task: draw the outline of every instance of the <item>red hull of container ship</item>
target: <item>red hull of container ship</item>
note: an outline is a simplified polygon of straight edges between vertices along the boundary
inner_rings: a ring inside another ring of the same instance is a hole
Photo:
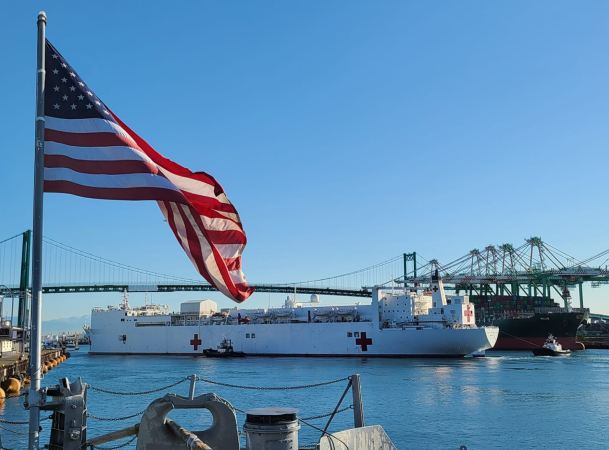
[[[478,322],[478,325],[499,326],[499,338],[493,349],[499,350],[528,350],[542,346],[549,334],[554,335],[562,345],[563,349],[576,350],[584,350],[584,345],[576,341],[576,333],[585,318],[585,313],[579,312],[567,312],[556,307],[557,312],[550,312],[550,308],[545,310],[549,311],[533,313],[527,317],[518,317],[495,319],[489,318],[485,321]],[[477,310],[476,317],[480,317]]]

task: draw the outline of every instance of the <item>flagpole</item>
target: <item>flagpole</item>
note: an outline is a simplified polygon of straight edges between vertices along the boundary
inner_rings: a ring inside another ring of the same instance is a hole
[[[41,11],[38,16],[37,69],[37,99],[35,129],[35,159],[33,227],[32,262],[32,294],[30,352],[30,370],[31,380],[29,397],[28,401],[30,406],[29,441],[29,450],[39,450],[40,400],[41,370],[41,323],[42,301],[42,244],[43,210],[44,158],[44,141],[45,121],[44,117],[45,71],[45,28],[47,19],[45,12]]]

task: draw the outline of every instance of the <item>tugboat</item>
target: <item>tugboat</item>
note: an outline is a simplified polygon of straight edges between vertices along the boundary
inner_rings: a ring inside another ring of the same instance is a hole
[[[244,357],[246,353],[239,351],[234,351],[231,339],[224,338],[221,343],[217,347],[217,349],[213,349],[211,348],[203,350],[204,355],[208,357]]]
[[[561,345],[551,333],[546,340],[543,346],[532,350],[535,356],[565,356],[572,354],[570,349],[564,350]]]

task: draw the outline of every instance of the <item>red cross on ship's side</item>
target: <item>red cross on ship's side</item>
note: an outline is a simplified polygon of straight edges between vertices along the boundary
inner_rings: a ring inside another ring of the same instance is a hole
[[[467,322],[469,323],[471,322],[471,318],[473,314],[471,310],[471,305],[469,304],[467,304],[467,308],[464,312],[464,314],[467,318]]]
[[[191,340],[190,341],[190,345],[192,345],[193,346],[195,351],[197,351],[199,346],[203,343],[202,342],[200,338],[199,340],[198,334],[194,334],[194,338]]]
[[[362,351],[368,351],[368,345],[372,345],[372,340],[371,338],[367,338],[366,333],[367,332],[362,332],[361,334],[361,338],[356,338],[356,342],[355,340],[356,345],[361,345]]]

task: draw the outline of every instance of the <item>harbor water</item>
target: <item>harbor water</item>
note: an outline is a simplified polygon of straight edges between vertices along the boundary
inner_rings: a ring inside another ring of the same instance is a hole
[[[603,450],[609,448],[609,352],[605,350],[589,350],[558,358],[535,357],[529,352],[489,352],[485,358],[433,359],[278,358],[252,357],[229,359],[211,359],[203,357],[89,356],[85,345],[44,377],[43,386],[55,384],[62,376],[73,380],[80,376],[85,382],[102,389],[121,392],[141,392],[169,385],[191,374],[207,380],[245,387],[295,387],[340,379],[356,373],[361,375],[362,393],[366,425],[381,424],[399,449],[457,450],[464,445],[470,450],[509,449],[574,449]],[[304,389],[265,390],[231,387],[197,381],[196,395],[213,392],[241,410],[270,406],[298,407],[300,418],[308,418],[332,412],[346,387],[347,381]],[[88,394],[88,413],[103,418],[119,418],[140,412],[153,400],[168,392],[188,396],[189,382],[185,382],[159,393],[132,396],[118,396],[90,390]],[[169,417],[188,429],[205,429],[212,423],[208,411],[178,410],[170,412]],[[27,425],[0,424],[4,448],[16,449],[27,448],[27,435]],[[138,417],[121,421],[88,420],[88,436],[92,437],[139,422]],[[0,408],[0,418],[9,421],[28,421],[28,414],[22,407],[23,398],[11,398]],[[354,414],[348,410],[338,414],[329,428],[330,432],[352,427]],[[321,432],[303,424],[299,439],[301,446],[317,443]],[[48,443],[49,420],[42,422],[43,431],[41,443]],[[306,421],[323,430],[328,417]],[[351,405],[352,398],[349,392],[340,408]],[[124,443],[126,439],[102,445],[109,448]],[[245,415],[237,411],[240,430],[243,425]],[[136,448],[134,443],[122,448]]]

